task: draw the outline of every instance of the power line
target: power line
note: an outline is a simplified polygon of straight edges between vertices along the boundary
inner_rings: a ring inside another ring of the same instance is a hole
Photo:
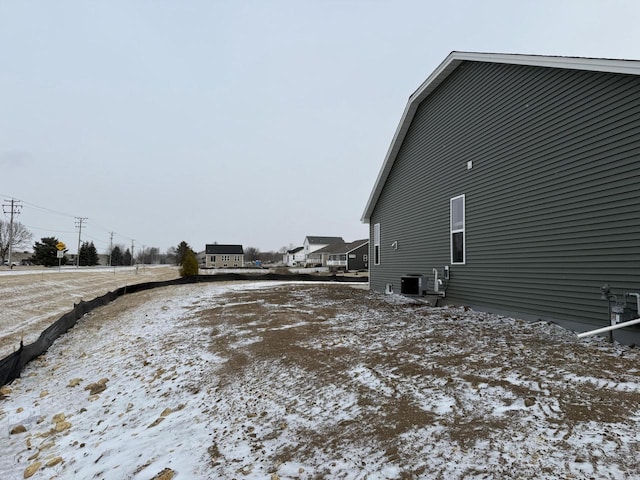
[[[12,198],[12,201],[22,203],[27,206],[47,212],[62,216],[76,219],[76,223],[81,218],[86,221],[87,218],[56,210],[46,207],[22,200],[16,199],[9,195],[0,195],[1,196]],[[127,240],[134,241],[133,237],[117,233],[93,221],[92,220],[92,225],[107,232],[111,235],[112,239],[114,234]],[[33,226],[23,225],[26,227],[33,229],[57,233],[75,233],[70,231],[55,230],[48,228],[44,228]],[[105,241],[94,238],[94,240],[106,243]],[[79,228],[77,224],[75,228]]]
[[[70,231],[54,230],[49,228],[45,228],[39,227],[23,224],[23,226],[30,229],[46,231],[46,232],[61,233],[65,233],[70,234],[75,233],[74,231]]]
[[[45,211],[49,213],[53,213],[59,215],[69,217],[74,217],[74,215],[67,213],[58,211],[45,207],[41,206],[22,200],[17,200],[24,204],[34,208],[39,209]]]

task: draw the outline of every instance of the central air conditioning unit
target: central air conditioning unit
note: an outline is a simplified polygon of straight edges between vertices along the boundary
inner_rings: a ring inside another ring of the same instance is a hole
[[[409,296],[422,296],[427,289],[427,277],[419,274],[407,274],[401,278],[401,294]]]

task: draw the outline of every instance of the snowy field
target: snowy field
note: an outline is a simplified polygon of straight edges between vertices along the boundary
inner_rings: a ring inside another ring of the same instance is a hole
[[[60,268],[20,267],[12,269],[0,269],[0,359],[18,349],[21,338],[26,345],[36,340],[42,331],[62,315],[72,310],[74,305],[82,300],[91,300],[108,292],[127,285],[178,278],[179,274],[177,266],[153,266],[131,267],[64,267]]]
[[[358,285],[257,282],[169,287],[126,296],[86,316],[42,357],[28,365],[21,378],[1,390],[0,409],[0,479],[445,479],[640,479],[640,360],[638,350],[597,339],[578,340],[573,333],[545,323],[532,323],[455,308],[434,309],[396,295],[374,295]]]

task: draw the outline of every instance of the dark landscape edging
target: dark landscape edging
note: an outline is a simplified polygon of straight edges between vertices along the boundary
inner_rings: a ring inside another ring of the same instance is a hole
[[[368,276],[353,277],[333,276],[306,274],[282,274],[274,273],[260,274],[222,273],[214,275],[199,275],[179,278],[171,280],[150,282],[128,285],[109,292],[92,300],[75,304],[73,310],[63,315],[44,330],[36,341],[25,346],[21,342],[18,350],[0,360],[0,386],[5,385],[19,377],[25,365],[35,358],[45,353],[58,337],[65,333],[77,323],[79,319],[96,308],[106,305],[124,295],[161,287],[199,283],[230,281],[262,281],[266,280],[287,281],[325,281],[348,282],[368,282]]]

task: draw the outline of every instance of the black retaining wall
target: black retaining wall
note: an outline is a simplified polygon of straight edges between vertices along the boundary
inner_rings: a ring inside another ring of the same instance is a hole
[[[190,276],[167,281],[149,282],[125,286],[89,301],[74,304],[73,310],[65,314],[44,330],[36,341],[25,346],[21,342],[20,348],[0,361],[0,386],[4,385],[19,377],[22,370],[26,364],[46,351],[56,339],[75,325],[79,319],[96,308],[107,304],[124,295],[161,287],[198,283],[229,281],[258,281],[269,280],[292,281],[327,281],[350,282],[365,282],[369,280],[367,276],[358,277],[322,276],[306,274],[284,274],[268,273],[263,275],[234,273],[225,273],[223,274]]]

